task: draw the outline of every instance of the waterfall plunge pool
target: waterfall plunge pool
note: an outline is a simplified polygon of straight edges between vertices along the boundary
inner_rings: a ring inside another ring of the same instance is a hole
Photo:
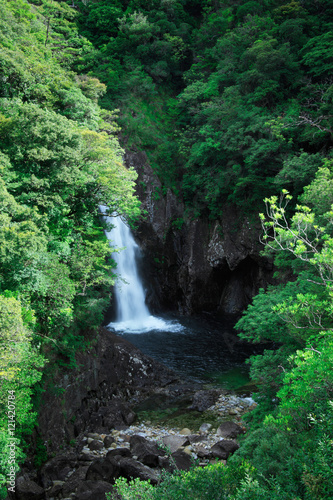
[[[208,316],[188,317],[176,317],[171,315],[158,318],[151,316],[152,329],[147,323],[146,328],[137,329],[133,319],[132,330],[127,328],[129,324],[115,323],[109,323],[108,328],[132,343],[145,354],[164,364],[182,377],[192,381],[215,386],[247,395],[254,389],[250,382],[248,365],[245,364],[246,359],[255,352],[253,347],[239,341],[233,332],[233,322],[229,320],[217,321]]]
[[[252,392],[249,384],[248,369],[244,362],[253,351],[249,346],[240,342],[232,331],[232,322],[226,321],[215,321],[211,318],[202,316],[196,318],[176,317],[156,317],[151,314],[145,302],[145,293],[138,269],[137,260],[140,250],[128,225],[118,216],[108,214],[107,207],[101,205],[100,209],[111,229],[105,232],[111,248],[121,249],[113,252],[112,256],[117,265],[118,278],[114,291],[116,313],[114,322],[109,324],[108,327],[131,342],[143,352],[172,369],[181,376],[196,382],[207,383],[230,390]]]

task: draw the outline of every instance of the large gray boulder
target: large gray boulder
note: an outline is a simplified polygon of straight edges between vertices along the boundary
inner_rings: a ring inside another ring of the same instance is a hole
[[[163,444],[167,449],[170,453],[174,453],[176,451],[181,447],[187,445],[189,442],[188,436],[169,435],[162,438],[162,442]]]
[[[222,423],[217,430],[217,434],[222,437],[226,439],[233,439],[237,437],[240,434],[244,433],[244,429],[239,425],[234,422],[230,421],[228,421]]]

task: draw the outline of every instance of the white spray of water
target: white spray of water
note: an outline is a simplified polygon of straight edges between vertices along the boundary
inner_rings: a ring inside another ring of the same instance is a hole
[[[106,217],[108,223],[110,223],[114,226],[110,232],[106,231],[106,235],[112,248],[121,249],[121,251],[112,253],[112,256],[117,264],[117,269],[118,277],[115,288],[115,296],[117,311],[116,321],[108,325],[117,331],[128,331],[134,333],[142,333],[153,330],[173,331],[177,331],[182,329],[181,325],[172,321],[166,321],[151,315],[148,308],[145,303],[145,294],[141,280],[138,273],[136,257],[139,252],[139,248],[134,239],[130,229],[127,224],[123,222],[121,218],[112,216],[113,217]],[[100,206],[101,213],[106,213],[107,207]]]

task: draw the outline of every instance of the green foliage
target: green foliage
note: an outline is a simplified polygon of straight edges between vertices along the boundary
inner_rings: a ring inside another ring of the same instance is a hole
[[[22,448],[24,436],[32,432],[36,419],[37,414],[33,410],[31,399],[33,391],[32,386],[42,378],[42,369],[45,364],[45,360],[39,352],[38,348],[32,344],[32,333],[27,327],[31,320],[16,298],[0,295],[0,358],[1,362],[0,369],[0,447],[1,451],[0,470],[0,494],[7,490],[3,487],[7,482],[7,478],[12,466],[18,471],[20,462],[25,457]],[[15,442],[15,457],[11,454],[9,446]],[[13,437],[9,432],[14,429]],[[13,426],[8,425],[13,422]]]
[[[259,388],[259,392],[256,396],[259,406],[248,418],[252,430],[237,454],[231,459],[231,463],[236,465],[245,457],[258,471],[250,498],[256,498],[254,492],[258,490],[259,499],[262,487],[270,492],[280,491],[287,498],[316,499],[320,500],[332,498],[332,429],[331,425],[333,388],[332,367],[333,358],[332,341],[332,251],[330,193],[330,162],[326,162],[326,167],[319,169],[315,179],[305,190],[302,200],[313,202],[315,193],[319,202],[313,212],[307,205],[298,205],[293,216],[287,217],[287,205],[292,199],[285,189],[280,197],[266,198],[267,217],[261,215],[266,245],[266,253],[280,254],[279,265],[287,255],[297,276],[295,280],[260,292],[237,325],[243,338],[254,341],[271,340],[275,348],[251,359],[251,375]]]
[[[123,112],[124,141],[148,152],[151,163],[166,186],[182,194],[192,213],[220,217],[224,203],[234,203],[246,212],[260,205],[263,191],[269,196],[279,187],[288,187],[297,196],[314,176],[317,169],[332,143],[332,85],[327,77],[330,73],[331,53],[329,49],[332,27],[328,2],[317,2],[316,7],[310,2],[246,2],[239,6],[232,2],[204,2],[182,1],[144,2],[134,0],[126,3],[89,2],[79,3],[78,27],[95,45],[94,61],[86,59],[86,64],[110,89],[103,102],[108,106],[117,105]],[[159,105],[161,97],[164,101],[171,98],[172,106]]]
[[[77,12],[66,3],[42,0],[33,5],[17,0],[10,2],[0,1],[0,316],[0,498],[5,496],[5,485],[9,471],[8,394],[15,394],[15,440],[16,446],[15,471],[23,460],[27,437],[33,430],[37,416],[33,398],[38,405],[37,388],[49,360],[68,367],[75,365],[75,353],[86,346],[92,331],[97,330],[110,299],[110,290],[114,280],[111,251],[103,231],[105,223],[100,219],[98,205],[102,204],[133,221],[141,211],[135,193],[136,172],[125,168],[122,158],[123,154],[117,139],[116,112],[101,110],[97,101],[105,94],[106,88],[95,76],[77,75],[71,70],[78,68],[94,52],[91,43],[79,34],[74,22]],[[37,441],[36,467],[46,459],[45,450],[41,442]]]
[[[165,500],[169,499],[178,500],[192,499],[196,500],[200,500],[204,498],[208,500],[225,500],[233,498],[236,491],[237,486],[241,480],[245,479],[246,475],[252,473],[252,469],[245,463],[234,469],[229,468],[220,463],[216,463],[205,468],[194,468],[189,471],[179,471],[172,475],[166,474],[160,484],[155,487],[151,486],[148,482],[141,481],[137,479],[128,483],[122,479],[118,479],[116,482],[117,489],[124,500],[130,500],[140,498],[155,500]],[[108,495],[111,500],[113,495]]]

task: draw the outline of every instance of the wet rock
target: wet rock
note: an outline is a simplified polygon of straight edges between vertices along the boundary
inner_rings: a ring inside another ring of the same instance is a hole
[[[229,456],[231,454],[235,452],[239,447],[238,443],[237,442],[233,440],[229,440],[225,439],[220,441],[213,446],[210,451],[211,455],[215,458],[226,460]]]
[[[139,478],[140,480],[149,481],[153,484],[157,484],[159,476],[150,468],[142,464],[138,461],[132,458],[122,458],[119,460],[120,472],[120,476],[124,477],[128,480]]]
[[[162,438],[162,442],[163,444],[167,449],[170,453],[174,453],[176,451],[181,447],[186,445],[189,441],[187,436],[183,437],[184,436],[171,435],[169,435]]]
[[[89,480],[83,482],[77,489],[74,499],[77,500],[106,500],[105,493],[113,492],[114,490],[113,486],[109,483],[104,481],[93,481]]]
[[[135,435],[130,438],[130,449],[133,456],[137,456],[137,459],[145,465],[152,467],[158,467],[159,463],[158,457],[166,454],[164,450],[160,448],[156,442],[149,441],[141,436]]]
[[[196,410],[200,412],[202,412],[206,410],[214,404],[218,399],[220,395],[220,391],[213,389],[209,390],[203,390],[197,391],[194,395],[192,404],[190,408],[191,409]]]
[[[110,483],[114,483],[115,479],[119,477],[120,469],[117,461],[111,457],[109,458],[104,458],[96,459],[89,467],[86,474],[86,480],[101,481],[105,481]]]
[[[231,421],[227,421],[229,422],[223,422],[219,427],[217,430],[217,434],[222,437],[226,439],[231,439],[235,438],[240,434],[244,433],[244,429],[239,425]]]
[[[138,174],[137,193],[147,216],[139,225],[136,232],[145,256],[149,277],[148,303],[154,307],[178,308],[180,312],[188,314],[203,311],[217,311],[222,314],[238,314],[244,310],[260,287],[265,287],[272,277],[272,264],[260,255],[261,250],[259,240],[261,230],[259,222],[251,222],[233,205],[229,203],[222,206],[223,218],[214,222],[203,217],[189,220],[184,215],[185,209],[183,201],[170,190],[156,199],[156,192],[162,192],[161,183],[151,167],[144,152],[126,151],[125,158],[127,165],[135,168]],[[154,263],[154,257],[158,254],[164,256],[164,262]],[[183,221],[179,228],[175,227],[174,221]]]

